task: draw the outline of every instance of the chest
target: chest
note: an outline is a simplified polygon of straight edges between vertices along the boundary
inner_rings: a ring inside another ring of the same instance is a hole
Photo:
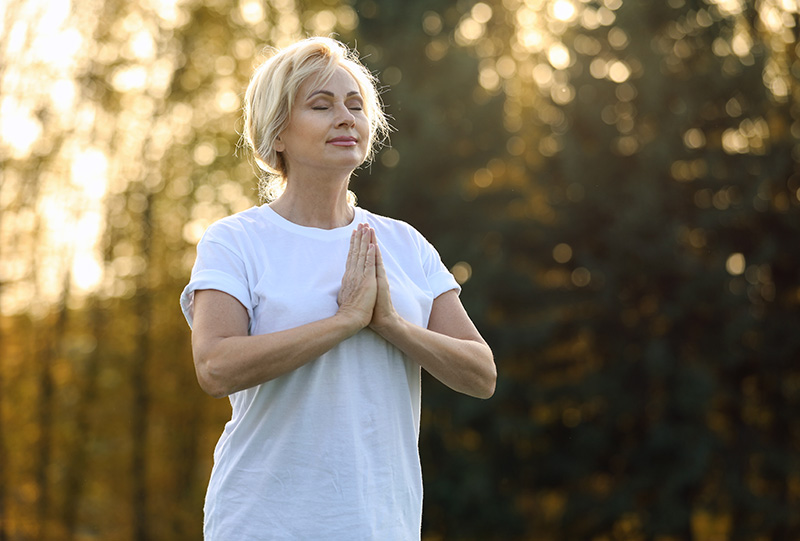
[[[293,328],[308,323],[333,316],[338,309],[337,299],[344,273],[349,242],[343,241],[337,242],[290,242],[277,246],[263,246],[253,263],[250,275],[253,284],[254,320],[250,330],[254,334],[261,334]],[[427,326],[433,299],[419,258],[402,247],[387,245],[381,247],[393,304],[396,310],[404,319],[421,326]]]

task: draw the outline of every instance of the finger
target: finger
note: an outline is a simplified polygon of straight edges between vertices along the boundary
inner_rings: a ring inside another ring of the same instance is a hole
[[[381,270],[385,269],[384,268],[383,266],[382,253],[378,244],[374,243],[376,254],[376,266]]]
[[[366,267],[367,252],[368,252],[370,243],[369,240],[370,236],[368,227],[361,227],[360,233],[359,246],[359,250],[358,269],[365,269]]]
[[[368,274],[373,273],[376,265],[376,250],[377,246],[374,244],[369,244],[365,264],[365,273]]]
[[[347,257],[346,262],[345,273],[353,269],[354,263],[354,258],[356,243],[357,229],[354,229],[351,234],[349,248]]]
[[[361,243],[362,229],[362,224],[358,224],[357,228],[353,232],[351,239],[351,253],[349,254],[350,260],[350,269],[354,271],[363,269],[361,258],[361,254],[362,248]]]
[[[371,229],[371,243],[375,245],[376,259],[376,266],[379,271],[383,268],[383,264],[382,255],[379,244],[378,244],[376,231],[373,229]]]
[[[388,285],[388,279],[386,271],[382,257],[382,253],[379,246],[376,243],[375,247],[376,255],[376,277],[379,283],[384,283]]]

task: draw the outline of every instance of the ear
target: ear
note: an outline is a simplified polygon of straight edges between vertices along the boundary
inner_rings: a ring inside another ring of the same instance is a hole
[[[285,146],[280,136],[278,136],[275,141],[274,146],[274,150],[278,152],[282,152],[285,151]]]

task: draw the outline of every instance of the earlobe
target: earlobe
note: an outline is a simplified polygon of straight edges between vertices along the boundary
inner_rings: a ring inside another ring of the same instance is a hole
[[[286,149],[285,148],[284,144],[280,136],[278,136],[275,141],[274,144],[274,150],[277,152],[282,152]]]

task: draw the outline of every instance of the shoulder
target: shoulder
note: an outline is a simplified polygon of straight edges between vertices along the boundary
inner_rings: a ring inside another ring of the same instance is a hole
[[[407,253],[411,252],[416,253],[421,260],[426,260],[434,256],[438,259],[438,253],[432,243],[414,227],[405,221],[378,215],[365,210],[367,221],[376,231],[379,243],[384,247],[396,250],[402,250]]]
[[[386,234],[403,235],[416,239],[424,239],[421,233],[408,223],[401,220],[380,215],[362,208],[367,222],[375,229],[379,235],[382,233]]]
[[[216,242],[226,244],[236,243],[237,238],[249,234],[260,221],[260,208],[256,206],[250,208],[225,217],[214,222],[207,228],[200,242]]]

